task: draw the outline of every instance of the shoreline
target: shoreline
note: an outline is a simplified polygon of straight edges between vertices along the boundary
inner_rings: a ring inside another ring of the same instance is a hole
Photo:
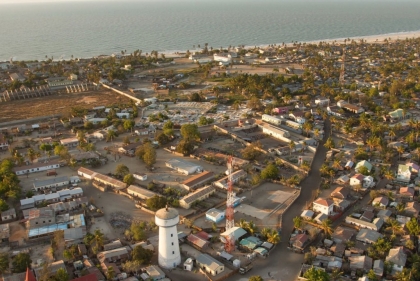
[[[411,39],[420,37],[420,30],[415,31],[407,31],[391,33],[383,34],[360,36],[356,36],[344,38],[337,38],[323,39],[307,41],[297,41],[297,43],[316,44],[320,42],[344,44],[344,40],[348,39],[357,41],[357,42],[361,39],[365,40],[367,44],[380,43],[384,43],[384,40],[391,38],[392,41],[399,40],[404,40],[407,38]],[[159,54],[164,54],[168,58],[174,58],[181,57],[180,53],[181,54],[185,54],[188,49],[183,50],[169,50],[159,51],[158,50]],[[273,43],[271,44],[245,45],[244,49],[249,49],[257,47],[265,48],[271,45],[275,45],[278,46],[284,43]],[[96,58],[100,56],[110,56],[115,53],[109,54],[101,54],[94,56],[82,57],[74,56],[75,58],[84,59],[91,59]],[[190,52],[199,52],[203,48],[189,49]],[[293,46],[294,42],[285,42],[285,46],[289,47]],[[58,59],[52,61],[71,61],[71,59]],[[22,61],[33,61],[38,59],[27,59]],[[37,61],[39,62],[45,61],[45,59],[42,59]],[[8,62],[8,60],[2,60],[0,63],[4,62]],[[151,53],[143,51],[142,54]],[[21,61],[23,60],[15,60],[17,61]]]

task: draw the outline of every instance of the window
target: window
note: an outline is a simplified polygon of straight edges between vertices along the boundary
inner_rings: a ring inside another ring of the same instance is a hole
[[[42,222],[45,223],[45,221]]]
[[[172,246],[174,245],[173,241],[172,244],[171,242]]]
[[[175,254],[175,251],[172,251],[172,254]]]
[[[35,222],[35,224],[38,224],[38,222]]]
[[[173,234],[171,234],[171,237],[173,237]]]

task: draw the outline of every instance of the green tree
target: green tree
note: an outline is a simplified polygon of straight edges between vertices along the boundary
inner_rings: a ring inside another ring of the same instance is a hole
[[[133,222],[130,227],[130,233],[132,237],[135,241],[142,241],[146,239],[147,237],[144,230],[146,225],[145,224],[144,222]]]
[[[109,266],[107,269],[106,274],[107,279],[109,280],[113,280],[115,277],[115,272],[113,266]]]
[[[368,273],[367,272],[367,276],[369,280],[370,281],[378,281],[379,279],[375,272],[374,273],[373,269],[370,269]]]
[[[84,128],[87,130],[91,130],[94,126],[92,122],[88,121],[87,120],[84,124]]]
[[[94,254],[98,253],[102,248],[104,244],[104,234],[98,229],[96,229],[90,242],[91,248]]]
[[[308,279],[310,281],[329,281],[330,279],[329,275],[324,270],[315,268],[316,267],[312,267],[304,273],[304,277]]]
[[[3,212],[9,209],[9,207],[5,200],[4,200],[0,198],[0,211]]]
[[[123,182],[127,184],[127,186],[128,186],[132,185],[135,181],[135,179],[133,175],[134,174],[128,174],[124,176],[123,181]]]
[[[170,139],[167,134],[163,133],[165,132],[161,132],[156,135],[155,140],[158,141],[159,145],[163,145],[167,144],[170,140]]]
[[[164,123],[163,128],[163,130],[172,129],[174,128],[174,125],[172,121],[170,120],[168,120],[168,121]]]
[[[200,136],[200,133],[196,124],[185,124],[181,126],[181,128],[180,132],[183,139],[184,140],[188,141],[192,141],[199,140]]]
[[[151,250],[145,249],[141,246],[139,245],[134,248],[131,254],[132,254],[132,260],[138,261],[142,264],[149,264],[153,256],[153,252]]]
[[[5,274],[9,269],[9,257],[8,253],[0,253],[0,274]]]
[[[295,228],[298,229],[302,229],[302,228],[304,225],[304,221],[302,217],[300,216],[295,216],[297,217],[293,218],[293,223]]]
[[[333,231],[332,228],[332,223],[330,219],[325,219],[327,220],[322,221],[321,227],[324,232],[324,234],[328,237],[330,237]]]
[[[123,164],[119,164],[119,166],[118,164],[115,170],[115,174],[121,178],[123,178],[130,172],[128,167],[127,166]]]
[[[153,146],[149,143],[147,143],[143,145],[145,150],[145,152],[143,156],[143,160],[147,167],[152,167],[156,162],[156,151]]]
[[[335,143],[334,141],[330,136],[326,141],[324,145],[326,148],[330,150],[331,149],[335,147]]]
[[[32,261],[29,254],[27,253],[19,253],[13,258],[12,263],[13,272],[16,273],[18,273],[26,271],[27,267],[31,268],[31,265]]]
[[[242,155],[243,158],[247,160],[253,160],[257,158],[257,157],[261,155],[261,151],[259,149],[263,148],[262,147],[261,143],[258,141],[249,145],[241,151]]]
[[[58,269],[53,278],[56,281],[69,281],[69,276],[66,270],[62,268]]]
[[[149,209],[153,211],[155,211],[165,207],[167,203],[167,199],[166,198],[161,196],[156,195],[146,200],[146,204]]]
[[[410,234],[411,235],[416,236],[420,235],[420,226],[417,219],[413,217],[406,224],[406,226]]]
[[[110,141],[112,142],[117,136],[117,133],[113,130],[108,130],[107,133],[108,131],[106,139],[107,142]]]
[[[279,172],[279,171],[276,165],[272,163],[271,163],[265,167],[261,172],[261,178],[264,179],[274,179],[278,178]]]
[[[126,131],[129,131],[133,129],[135,122],[132,120],[131,120],[128,119],[124,121],[123,126]]]
[[[194,145],[192,141],[185,140],[181,140],[178,145],[177,144],[176,150],[178,153],[182,153],[184,156],[189,155],[193,152],[194,148]]]

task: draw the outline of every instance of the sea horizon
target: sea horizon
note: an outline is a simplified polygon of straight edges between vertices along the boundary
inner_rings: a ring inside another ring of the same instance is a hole
[[[153,50],[167,54],[197,50],[206,43],[215,48],[244,45],[248,47],[297,42],[317,43],[321,41],[337,41],[347,38],[356,39],[373,37],[394,36],[400,37],[410,34],[420,33],[420,3],[406,0],[396,3],[392,1],[344,1],[322,0],[317,2],[306,0],[276,2],[269,0],[219,2],[199,1],[195,2],[190,0],[176,1],[149,1],[85,1],[52,3],[2,4],[0,10],[3,26],[0,32],[0,41],[3,45],[0,49],[0,61],[18,60],[44,60],[52,57],[56,60],[76,58],[88,58],[119,53],[123,50],[130,53],[137,49],[149,54]]]

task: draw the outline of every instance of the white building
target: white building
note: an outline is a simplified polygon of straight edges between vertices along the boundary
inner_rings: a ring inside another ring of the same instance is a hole
[[[333,212],[333,208],[334,204],[333,200],[329,199],[319,198],[313,202],[313,211],[315,212],[319,212],[326,215],[331,215]]]
[[[39,191],[47,188],[60,187],[64,186],[69,185],[70,182],[68,177],[66,176],[60,176],[62,177],[57,177],[41,180],[35,180],[33,184],[33,188],[35,191]]]
[[[78,138],[74,137],[72,138],[68,138],[60,140],[61,145],[62,145],[68,148],[75,147],[77,147],[79,145],[79,141]]]
[[[146,200],[153,197],[153,196],[157,195],[157,194],[147,189],[139,187],[135,185],[130,185],[127,189],[127,193],[137,198],[143,199]]]
[[[147,180],[147,176],[148,175],[144,174],[133,173],[133,177],[138,180],[143,181]]]
[[[52,162],[42,163],[36,163],[29,165],[18,167],[14,167],[13,170],[16,174],[17,175],[23,175],[31,173],[46,171],[48,170],[60,168],[60,166],[59,161],[50,161]]]
[[[206,219],[211,221],[217,223],[221,221],[225,218],[225,211],[222,211],[215,208],[212,208],[206,212]]]
[[[280,125],[282,120],[279,118],[278,117],[266,114],[263,114],[262,116],[262,120],[271,124],[278,125]]]
[[[200,166],[190,162],[182,160],[183,159],[171,159],[167,161],[166,160],[165,165],[170,168],[173,169],[182,174],[189,175],[194,173],[203,171],[203,168]]]
[[[230,63],[232,59],[230,55],[224,55],[218,54],[214,54],[213,59],[213,60],[217,62]]]
[[[181,262],[181,258],[178,239],[177,225],[179,222],[179,215],[177,210],[173,208],[166,207],[157,211],[155,215],[155,222],[158,227],[159,225],[159,241],[158,258],[158,262],[160,266],[167,269],[171,269],[177,267]]]
[[[214,276],[223,272],[224,270],[224,264],[220,262],[212,257],[206,254],[201,254],[196,258],[197,266],[199,267],[206,272]]]
[[[263,123],[258,126],[262,129],[263,133],[271,136],[278,139],[288,142],[290,142],[290,139],[287,138],[290,137],[290,133],[288,131],[278,128],[266,123]]]
[[[0,133],[0,150],[7,150],[9,146],[8,142],[4,135]]]

